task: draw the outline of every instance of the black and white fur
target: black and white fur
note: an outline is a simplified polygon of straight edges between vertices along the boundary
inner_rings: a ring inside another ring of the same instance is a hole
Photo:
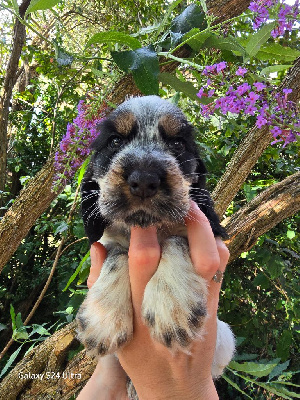
[[[179,109],[167,101],[155,96],[130,98],[112,112],[99,126],[99,135],[92,146],[94,153],[82,183],[82,212],[85,228],[91,243],[101,240],[108,252],[99,277],[89,292],[77,315],[79,338],[93,356],[101,356],[115,352],[132,338],[133,331],[131,295],[128,268],[128,250],[130,238],[130,227],[156,225],[162,251],[160,263],[156,272],[146,286],[142,307],[143,321],[149,328],[152,337],[174,351],[181,350],[188,352],[191,341],[203,335],[203,323],[207,315],[206,308],[207,288],[206,281],[194,272],[189,252],[184,221],[189,208],[190,199],[194,200],[209,219],[214,235],[223,237],[227,236],[213,208],[213,203],[205,187],[206,168],[200,158],[195,141],[193,129]],[[228,325],[218,320],[218,334],[212,376],[219,376],[232,357],[234,350],[234,338]]]

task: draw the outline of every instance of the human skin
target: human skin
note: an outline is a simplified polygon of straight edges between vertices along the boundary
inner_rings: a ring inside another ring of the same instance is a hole
[[[229,251],[221,239],[214,237],[208,220],[195,203],[191,201],[191,206],[186,221],[191,260],[197,273],[207,280],[208,286],[208,301],[207,305],[208,317],[205,322],[203,338],[193,341],[188,354],[181,352],[172,353],[165,347],[151,338],[147,327],[143,324],[141,316],[141,308],[145,287],[155,272],[159,263],[161,251],[157,238],[155,227],[144,228],[136,227],[131,228],[131,235],[129,251],[129,269],[134,315],[134,330],[133,339],[117,352],[119,362],[113,354],[100,359],[93,375],[78,397],[79,400],[127,400],[125,371],[132,381],[138,394],[140,400],[166,400],[170,399],[183,400],[215,400],[219,398],[211,375],[211,367],[213,359],[216,339],[216,318],[221,284],[212,280],[217,270],[224,272],[229,258]],[[99,275],[106,253],[105,248],[99,243],[94,243],[91,248],[91,270],[88,282],[89,289],[93,284]]]

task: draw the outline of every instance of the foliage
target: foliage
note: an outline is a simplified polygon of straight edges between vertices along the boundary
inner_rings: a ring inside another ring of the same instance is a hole
[[[188,5],[182,1],[150,3],[146,0],[140,1],[137,9],[134,1],[120,2],[85,2],[82,6],[78,2],[33,0],[28,10],[26,22],[28,38],[21,58],[26,84],[15,89],[10,117],[10,139],[6,209],[13,202],[21,188],[42,166],[49,155],[57,150],[57,163],[67,160],[72,170],[58,170],[65,178],[73,176],[84,159],[86,148],[99,117],[107,109],[116,106],[105,102],[123,72],[131,73],[139,89],[146,94],[159,94],[178,104],[197,128],[203,158],[210,172],[208,183],[210,190],[216,185],[239,143],[256,121],[256,117],[249,112],[247,116],[228,110],[224,113],[214,112],[209,119],[202,112],[223,93],[221,89],[208,85],[208,71],[208,66],[219,65],[219,72],[227,86],[233,83],[232,74],[226,75],[224,70],[239,72],[234,79],[245,80],[256,89],[269,87],[271,97],[295,59],[300,55],[298,31],[290,25],[293,11],[275,1],[261,2],[258,9],[253,1],[250,9],[224,26],[206,14],[205,0]],[[300,266],[299,216],[295,214],[259,239],[258,244],[230,266],[223,285],[220,309],[221,318],[231,324],[239,342],[237,355],[218,384],[222,399],[298,398],[295,373],[299,368],[299,302],[297,284]],[[85,281],[89,270],[89,251],[79,211],[67,225],[66,217],[70,212],[85,164],[39,219],[5,268],[0,278],[1,342],[7,342],[11,334],[17,342],[1,363],[2,376],[34,345],[63,324],[72,321],[86,291]],[[295,141],[284,148],[277,142],[265,151],[227,211],[225,216],[230,216],[266,188],[290,175],[299,168],[299,148]],[[63,236],[66,241],[54,278],[30,325],[24,327],[23,322],[45,282],[51,268],[58,245]],[[1,81],[5,72],[10,43],[1,43]],[[159,72],[159,67],[175,61],[179,63],[175,73]],[[0,6],[18,14],[17,2],[3,2]],[[177,52],[188,45],[191,56],[182,59]],[[8,21],[2,28],[3,37],[7,37],[12,23]],[[292,115],[290,125],[297,119]],[[251,96],[248,88],[244,96]]]

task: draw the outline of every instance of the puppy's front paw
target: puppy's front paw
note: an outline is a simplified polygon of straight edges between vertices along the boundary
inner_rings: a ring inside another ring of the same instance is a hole
[[[203,323],[206,316],[206,307],[207,289],[205,280],[196,274],[193,270],[186,242],[184,238],[171,237],[165,242],[160,263],[157,271],[147,285],[145,290],[142,308],[142,313],[144,322],[149,328],[152,337],[172,350],[180,349],[186,351],[191,341],[197,337],[201,336]]]
[[[116,257],[113,257],[114,264],[112,269],[112,257],[108,257],[103,265],[100,277],[89,291],[88,295],[77,313],[78,339],[84,344],[88,352],[92,356],[103,356],[114,352],[131,339],[133,330],[133,320],[131,298],[127,264],[127,255],[119,255],[116,264]]]

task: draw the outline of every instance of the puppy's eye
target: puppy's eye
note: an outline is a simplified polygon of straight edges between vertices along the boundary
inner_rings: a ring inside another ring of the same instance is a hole
[[[184,141],[180,139],[175,139],[177,140],[172,140],[174,141],[169,142],[169,147],[173,150],[177,152],[181,152],[181,151],[185,150],[185,145]]]
[[[108,144],[108,145],[110,148],[115,150],[120,148],[124,143],[124,141],[121,137],[117,136],[112,137],[109,141]]]

